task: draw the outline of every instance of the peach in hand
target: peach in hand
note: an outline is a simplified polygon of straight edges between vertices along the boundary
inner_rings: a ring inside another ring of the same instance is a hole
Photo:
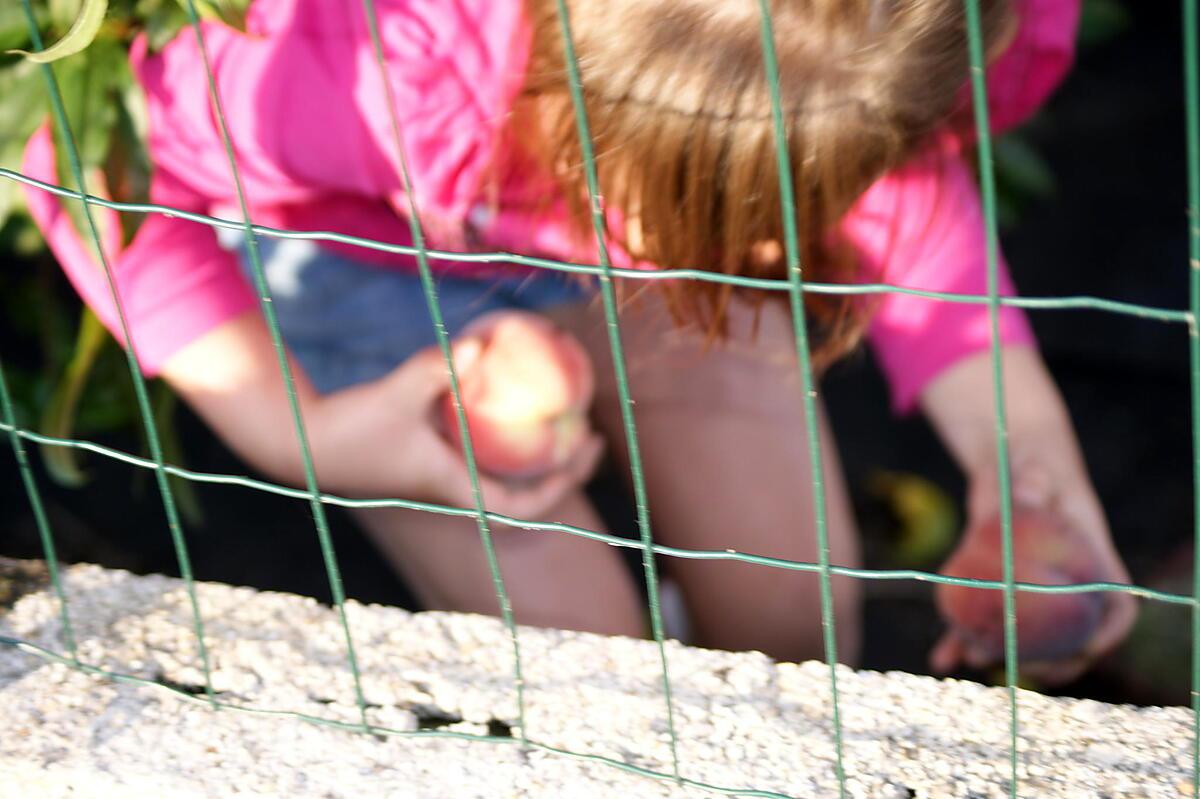
[[[479,468],[494,476],[512,479],[534,479],[564,465],[587,440],[590,430],[588,412],[594,392],[593,366],[579,341],[543,317],[522,311],[497,311],[478,318],[456,339],[455,347],[461,396]],[[440,404],[443,432],[455,446],[461,443],[452,396],[447,391]],[[457,353],[470,352],[469,358]]]
[[[1059,661],[1081,654],[1103,620],[1104,600],[1100,592],[1053,594],[1016,591],[1016,610],[1018,657],[1022,662]],[[1018,582],[1052,585],[1061,585],[1102,580],[1099,558],[1084,537],[1066,528],[1049,514],[1014,508],[1013,524],[1014,578]],[[1003,591],[941,584],[936,591],[938,609],[961,644],[961,650],[970,666],[981,667],[1004,659]],[[946,576],[1003,581],[1001,521],[998,516],[967,532],[963,543],[941,570]]]

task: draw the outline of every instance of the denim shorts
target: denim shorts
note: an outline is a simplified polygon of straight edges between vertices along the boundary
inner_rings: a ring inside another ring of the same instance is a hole
[[[326,393],[382,377],[414,353],[437,342],[419,274],[362,263],[308,241],[259,236],[258,249],[283,339],[317,390]],[[586,284],[565,274],[540,270],[535,273],[484,279],[441,273],[435,275],[440,310],[449,334],[453,337],[478,315],[503,308],[536,311],[586,300],[591,294]],[[221,246],[238,254],[245,274],[253,282],[252,269],[242,233],[221,230]]]

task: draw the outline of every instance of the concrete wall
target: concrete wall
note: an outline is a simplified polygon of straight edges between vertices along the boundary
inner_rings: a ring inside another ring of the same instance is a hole
[[[0,645],[0,797],[220,796],[407,797],[645,797],[706,795],[696,787],[634,775],[608,765],[511,743],[364,734],[323,727],[287,716],[218,711],[158,687],[118,683],[57,665],[17,647]],[[669,646],[680,771],[687,778],[733,789],[755,789],[799,797],[836,796],[828,669],[822,664],[776,664],[764,657]],[[969,683],[841,669],[838,674],[849,794],[872,797],[1007,797],[1009,727],[1006,692]],[[371,723],[394,729],[518,736],[510,638],[501,623],[489,618],[350,604],[348,608]],[[521,628],[528,736],[536,742],[667,773],[672,770],[657,648],[650,642]],[[360,719],[337,614],[309,599],[205,583],[198,589],[217,696],[223,702],[355,723]],[[1033,797],[1191,797],[1192,719],[1185,709],[1135,709],[1021,693],[1021,795]],[[65,571],[73,624],[83,662],[203,694],[189,602],[181,581],[79,565]],[[44,588],[0,604],[0,633],[62,652],[57,600]]]

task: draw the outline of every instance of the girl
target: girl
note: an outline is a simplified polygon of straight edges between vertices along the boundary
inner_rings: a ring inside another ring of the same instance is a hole
[[[245,34],[206,24],[206,41],[255,223],[296,230],[328,230],[408,244],[407,211],[384,93],[393,92],[422,223],[436,248],[510,251],[596,262],[558,23],[551,0],[377,0],[388,85],[382,84],[362,9],[318,0],[257,0]],[[899,285],[978,294],[986,289],[983,220],[965,156],[967,52],[962,0],[781,0],[772,4],[806,278],[815,281],[887,280]],[[581,0],[570,4],[614,257],[619,265],[708,268],[733,274],[785,278],[773,129],[759,37],[758,5],[751,0]],[[828,424],[810,431],[804,422],[786,303],[695,281],[656,281],[623,306],[622,320],[656,539],[666,545],[743,551],[810,562],[817,558],[806,437],[818,435],[824,448],[832,562],[859,563],[852,517]],[[434,428],[432,405],[448,386],[411,258],[342,246],[262,239],[260,243],[323,490],[358,496],[393,496],[471,506],[465,466]],[[140,366],[165,378],[246,462],[282,482],[303,481],[280,375],[239,244],[191,222],[151,214],[127,249],[111,254]],[[808,296],[818,363],[827,364],[868,332],[901,412],[922,407],[968,476],[972,520],[998,512],[986,307],[888,295],[876,302]],[[1093,541],[1103,574],[1125,581],[1059,395],[1040,361],[1024,316],[1010,307],[1001,316],[1016,499],[1049,510]],[[155,203],[236,218],[236,198],[196,39],[188,30],[155,55],[139,39],[130,60],[147,94]],[[519,622],[640,636],[646,626],[636,585],[612,548],[568,536],[499,529],[495,544]],[[821,634],[816,576],[734,563],[679,560],[663,563],[683,591],[698,643],[795,659],[819,655]],[[442,307],[452,334],[485,310],[514,307],[544,311],[581,337],[597,361],[597,432],[622,460],[621,427],[602,321],[586,288],[551,275],[437,262]],[[1071,60],[1077,0],[982,0],[992,118],[999,130],[1028,116],[1055,86]],[[495,600],[473,521],[391,509],[358,512],[358,518],[428,607],[495,613]],[[485,504],[493,511],[602,529],[580,488],[599,457],[599,437],[562,469],[529,486],[484,481]],[[31,190],[29,205],[79,292],[112,328],[115,318],[103,278],[53,198]],[[1132,620],[1132,599],[1109,594],[1104,623],[1076,662],[1045,664],[1047,676],[1064,679],[1122,638]],[[839,577],[834,583],[841,657],[853,663],[858,646],[858,587]],[[44,130],[30,141],[24,169],[36,178],[54,179],[50,140]],[[949,636],[934,658],[943,669],[977,654]]]

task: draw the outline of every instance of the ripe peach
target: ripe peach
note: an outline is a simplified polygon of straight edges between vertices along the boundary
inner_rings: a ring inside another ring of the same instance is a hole
[[[1104,602],[1102,593],[1051,594],[1017,591],[1016,604],[1018,656],[1021,661],[1045,661],[1066,659],[1082,650],[1103,619]],[[1095,552],[1077,533],[1069,531],[1047,514],[1016,509],[1013,520],[1014,579],[1018,581],[1052,586],[1100,580]],[[936,592],[939,612],[978,660],[994,662],[1004,658],[1003,591],[940,584]],[[1001,523],[998,517],[968,532],[962,544],[941,571],[947,576],[1003,581]]]
[[[493,475],[513,479],[531,479],[565,464],[588,436],[588,412],[594,391],[594,375],[589,357],[576,339],[539,315],[517,311],[499,311],[483,315],[465,329],[460,339],[475,339],[480,345],[480,354],[459,371],[460,391],[479,468]],[[449,441],[461,444],[452,397],[448,391],[441,401],[442,426]]]

